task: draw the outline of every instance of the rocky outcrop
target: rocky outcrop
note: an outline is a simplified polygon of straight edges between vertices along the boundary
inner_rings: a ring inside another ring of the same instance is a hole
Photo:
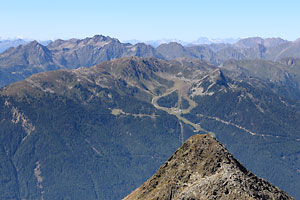
[[[153,199],[157,200],[164,199],[204,200],[209,199],[268,199],[294,199],[287,194],[263,179],[259,178],[249,171],[232,156],[226,149],[226,148],[210,135],[195,135],[188,139],[151,178],[124,199],[124,200],[145,199]]]

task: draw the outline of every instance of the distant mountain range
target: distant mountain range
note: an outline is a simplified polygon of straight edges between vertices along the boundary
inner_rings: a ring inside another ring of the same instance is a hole
[[[0,53],[1,53],[8,49],[12,47],[16,47],[20,45],[25,45],[29,43],[30,41],[31,40],[17,39],[9,39],[1,40],[0,38]],[[49,40],[46,40],[48,41],[39,41],[39,43],[43,45],[47,45],[53,41]]]
[[[144,41],[138,40],[127,40],[123,42],[126,43],[132,43],[130,44],[144,43],[152,46],[155,48],[162,44],[166,44],[171,42],[175,42],[180,44],[184,46],[200,45],[207,44],[211,44],[216,43],[216,44],[220,43],[227,44],[231,44],[236,43],[239,39],[230,38],[224,39],[212,39],[205,37],[201,37],[197,39],[197,40],[189,42],[175,39],[171,39],[153,40]]]
[[[122,42],[125,43],[130,43],[134,45],[138,43],[144,43],[152,46],[155,48],[162,44],[164,44],[172,42],[176,42],[180,44],[185,46],[188,45],[197,45],[208,44],[217,43],[232,44],[238,41],[239,39],[230,38],[226,39],[212,39],[204,37],[199,37],[196,41],[186,42],[181,40],[173,39],[152,40],[145,41],[137,40],[126,40]],[[0,37],[0,53],[4,52],[6,50],[11,47],[16,47],[20,45],[25,45],[35,40],[25,39],[1,39]],[[46,46],[50,43],[54,41],[50,40],[45,40],[43,41],[37,41],[42,45]]]
[[[82,67],[89,67],[105,61],[128,56],[151,57],[167,60],[181,58],[201,59],[213,64],[219,65],[230,59],[241,60],[246,60],[261,59],[273,61],[280,61],[280,59],[288,57],[300,58],[300,40],[292,42],[277,38],[270,38],[266,39],[258,38],[249,38],[240,40],[233,44],[229,44],[217,43],[200,45],[184,46],[176,42],[162,44],[155,48],[150,45],[142,43],[133,44],[127,43],[121,43],[118,39],[97,35],[91,38],[64,40],[57,40],[45,46],[35,41],[25,45],[21,45],[7,50],[0,55],[0,87],[16,81],[21,80],[35,73],[51,70],[64,69],[72,69]]]
[[[27,41],[21,39],[17,39],[15,40],[0,40],[0,53],[1,53],[7,49],[9,49],[11,47],[16,47],[20,45],[24,45],[28,43]]]
[[[135,40],[125,40],[124,43],[132,43],[130,44],[144,43],[152,46],[156,48],[158,46],[162,44],[173,42],[176,42],[181,44],[182,45],[198,45],[203,44],[222,43],[230,43],[230,44],[234,43],[238,41],[238,39],[211,39],[204,37],[200,37],[198,40],[190,42],[185,42],[181,40],[173,39],[152,40],[145,41]],[[10,39],[1,39],[0,37],[0,54],[11,47],[16,47],[20,45],[25,45],[35,40],[27,39],[14,38]],[[50,43],[54,41],[51,40],[43,40],[38,42],[43,45],[46,46]]]
[[[147,180],[172,154],[186,140],[192,135],[208,133],[213,134],[244,165],[254,173],[286,191],[296,198],[300,197],[298,186],[300,184],[299,161],[300,120],[299,71],[298,59],[283,59],[281,64],[265,60],[253,61],[243,61],[229,60],[219,67],[198,59],[183,58],[175,60],[165,60],[154,58],[126,57],[103,62],[90,68],[64,69],[35,74],[24,80],[3,87],[0,91],[0,164],[0,199],[7,199],[121,199]],[[96,48],[88,47],[91,42],[103,47],[97,50],[121,52],[104,46],[106,42],[120,44],[117,40],[110,38],[98,38],[90,38],[84,41],[57,41],[46,48],[36,42],[18,48],[38,49],[42,57],[28,56],[27,61],[40,64],[52,62],[56,63],[52,56],[59,52],[64,52],[65,57],[81,60],[80,48],[94,52]],[[254,188],[246,194],[263,194],[264,190],[280,191],[260,179],[237,172],[244,179],[249,179],[244,188]],[[208,160],[217,155],[212,147],[212,153],[205,164],[197,160],[193,163],[187,162],[194,166],[205,165],[208,170],[204,175],[209,176],[218,171],[223,162],[214,159]],[[176,180],[183,178],[190,184],[194,176],[177,175]],[[182,165],[182,170],[177,172],[187,172],[190,165]],[[181,155],[193,156],[193,149]],[[258,180],[262,185],[251,184],[253,179]],[[100,58],[88,54],[91,60]],[[219,191],[209,191],[219,196]],[[220,160],[225,151],[220,151]],[[228,194],[235,190],[228,188]]]

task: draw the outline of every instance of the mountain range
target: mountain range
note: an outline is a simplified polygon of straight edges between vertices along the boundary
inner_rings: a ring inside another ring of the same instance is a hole
[[[218,38],[213,38],[201,37],[197,39],[197,40],[189,42],[176,39],[171,39],[153,40],[144,41],[138,40],[127,40],[123,42],[126,43],[132,43],[130,44],[144,43],[152,46],[155,48],[162,44],[166,44],[171,42],[175,42],[180,44],[184,46],[202,45],[205,44],[213,44],[217,43],[230,44],[236,43],[239,39],[231,38],[222,39]]]
[[[230,59],[241,60],[254,60],[259,59],[277,62],[288,57],[300,58],[300,40],[292,42],[284,40],[280,38],[269,38],[265,39],[259,38],[248,38],[240,40],[233,44],[229,44],[217,43],[201,45],[183,46],[179,43],[173,42],[162,44],[155,48],[150,45],[139,43],[133,45],[129,43],[121,43],[118,39],[97,35],[91,38],[63,40],[57,40],[45,46],[35,41],[25,45],[21,45],[7,50],[0,55],[0,86],[4,86],[10,83],[24,79],[35,73],[52,70],[63,69],[72,69],[82,67],[90,67],[104,61],[107,61],[123,57],[133,56],[146,57],[154,57],[166,60],[181,58],[201,59],[215,65],[219,65]]]
[[[1,39],[0,37],[0,53],[1,53],[8,49],[12,47],[16,47],[20,45],[25,45],[29,43],[31,43],[29,42],[33,40],[25,39]],[[43,45],[47,45],[53,41],[49,40],[45,40],[43,41],[39,41],[39,43]]]
[[[123,43],[114,38],[97,35],[91,38],[54,41],[45,46],[36,41],[10,48],[0,54],[0,108],[0,165],[0,199],[121,199],[147,180],[168,158],[180,145],[192,135],[209,133],[213,135],[244,165],[255,174],[269,181],[298,199],[300,195],[298,188],[300,181],[299,165],[300,117],[300,41],[287,41],[280,38],[250,38],[242,39],[232,44],[219,43],[184,46],[176,42],[165,43],[155,47],[142,43],[133,44]]]
[[[204,37],[201,37],[196,40],[191,42],[185,42],[181,40],[173,39],[152,40],[145,41],[137,40],[126,40],[122,43],[130,43],[134,45],[138,43],[145,43],[145,44],[153,46],[155,48],[162,44],[166,43],[175,42],[179,43],[182,45],[199,45],[203,44],[222,43],[227,43],[232,44],[238,41],[240,39],[227,38],[229,39],[212,39]],[[25,45],[35,40],[29,39],[24,39],[16,38],[4,39],[0,38],[0,54],[11,47],[16,47],[20,45]],[[39,43],[45,46],[54,41],[51,40],[41,40],[43,41],[39,41]]]
[[[120,43],[117,39],[100,36],[84,40],[68,41],[56,41],[46,47],[35,42],[7,51],[3,54],[16,56],[15,62],[29,62],[33,66],[44,66],[44,70],[59,69],[35,74],[24,80],[7,85],[0,90],[0,145],[1,149],[0,194],[2,199],[121,199],[143,183],[192,135],[209,133],[213,135],[244,165],[255,174],[271,182],[296,198],[300,198],[298,187],[300,180],[299,166],[300,116],[299,87],[299,58],[286,58],[277,62],[265,60],[229,60],[218,66],[201,59],[179,58],[175,60],[141,57],[126,57],[117,59],[117,55],[125,55],[131,49],[130,53],[137,54],[143,52],[164,52],[163,46],[158,50],[143,44],[132,45]],[[80,65],[88,65],[109,57],[113,59],[88,68]],[[79,64],[72,69],[71,60],[76,60]],[[25,55],[19,52],[27,52],[27,57],[18,55]],[[43,56],[31,56],[38,52]],[[93,54],[98,51],[103,54]]]
[[[20,45],[24,45],[28,43],[27,41],[20,39],[17,39],[13,40],[0,40],[0,53],[1,53],[10,48],[11,47],[16,47]]]

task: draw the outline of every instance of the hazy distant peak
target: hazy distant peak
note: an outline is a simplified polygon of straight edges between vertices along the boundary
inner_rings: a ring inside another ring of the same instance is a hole
[[[199,38],[195,41],[190,42],[189,44],[194,45],[211,44],[218,44],[222,43],[227,44],[232,44],[238,41],[240,39],[236,38],[223,38],[225,39],[219,38],[213,38],[201,37]]]
[[[0,53],[1,53],[8,49],[12,47],[16,47],[20,45],[24,45],[28,43],[29,42],[21,39],[11,40],[7,39],[5,40],[0,41]]]
[[[170,43],[165,43],[161,45],[165,45],[178,46],[184,46],[177,42],[168,42]]]
[[[259,44],[263,44],[263,40],[264,42],[263,38],[259,37],[249,37],[251,38],[247,38],[239,40],[236,44],[235,42],[235,46],[241,48],[254,48]]]
[[[259,45],[263,45],[266,47],[275,47],[285,43],[288,43],[289,41],[283,39],[278,37],[276,39],[275,37],[269,38],[264,38],[266,39],[259,37],[248,37],[250,38],[245,38],[240,40],[236,43],[234,45],[239,48],[255,48]]]

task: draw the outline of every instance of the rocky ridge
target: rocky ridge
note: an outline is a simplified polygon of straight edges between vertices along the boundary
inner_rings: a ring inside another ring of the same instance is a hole
[[[159,169],[151,178],[125,198],[123,200],[144,199],[168,200],[175,199],[195,200],[218,199],[243,199],[247,200],[262,199],[294,199],[287,194],[263,179],[259,178],[249,171],[241,164],[227,151],[225,147],[209,134],[206,135],[195,135],[189,138]]]

